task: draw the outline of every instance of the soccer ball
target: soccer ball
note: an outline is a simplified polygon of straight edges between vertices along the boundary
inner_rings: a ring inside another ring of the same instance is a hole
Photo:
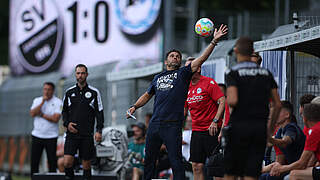
[[[214,25],[212,21],[208,18],[202,18],[198,20],[195,25],[195,32],[199,35],[205,37],[211,36],[214,30]]]

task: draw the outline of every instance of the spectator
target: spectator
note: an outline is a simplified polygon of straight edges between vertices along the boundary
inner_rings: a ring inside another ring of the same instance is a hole
[[[128,148],[130,154],[131,152],[132,157],[130,161],[133,166],[133,173],[132,180],[139,180],[140,178],[143,174],[144,168],[143,163],[144,165],[145,149],[145,139],[146,127],[144,123],[140,122],[136,123],[131,126],[133,130],[134,134],[134,141],[129,143]]]
[[[192,129],[192,120],[190,115],[188,115],[186,119],[185,125],[184,128],[182,135],[182,152],[183,158],[187,161],[189,160],[190,154],[190,145]]]
[[[299,113],[302,117],[303,115],[304,105],[310,103],[316,96],[310,94],[306,94],[302,96],[301,96],[299,100],[299,104],[300,104],[299,109]],[[308,129],[305,125],[303,131],[306,136],[307,136],[308,132]]]
[[[149,113],[145,114],[145,122],[146,128],[148,128],[150,120],[152,117],[152,113]]]
[[[45,82],[43,86],[43,95],[34,99],[31,107],[30,114],[34,119],[34,127],[32,131],[31,158],[31,178],[33,174],[39,172],[39,165],[42,153],[44,148],[47,153],[48,162],[49,168],[49,172],[56,172],[57,166],[56,150],[57,148],[58,126],[58,122],[61,116],[62,101],[54,95],[55,85],[51,82]]]
[[[282,107],[278,119],[277,123],[280,127],[277,132],[276,136],[269,139],[270,143],[278,147],[282,153],[277,155],[276,162],[283,165],[288,163],[292,163],[298,160],[302,153],[304,147],[305,141],[305,136],[302,131],[298,126],[295,117],[293,113],[293,105],[288,101],[281,101]],[[282,180],[290,172],[285,172],[278,176],[272,176],[268,173],[271,169],[274,163],[267,166],[262,169],[263,174],[260,176],[260,180]]]
[[[320,162],[320,104],[313,104],[309,103],[304,105],[303,118],[304,123],[309,129],[307,138],[305,143],[304,150],[299,160],[290,164],[286,165],[282,165],[279,163],[275,163],[272,168],[270,175],[277,176],[282,173],[290,171],[290,179],[296,180],[301,179],[305,180],[320,179],[319,163],[316,164],[317,161]],[[310,160],[314,156],[317,158],[310,167]],[[312,167],[317,166],[319,167]]]

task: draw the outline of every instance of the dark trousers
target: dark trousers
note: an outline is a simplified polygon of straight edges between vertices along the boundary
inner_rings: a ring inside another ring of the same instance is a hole
[[[284,173],[279,176],[272,176],[268,173],[266,173],[262,174],[259,178],[259,180],[283,180],[284,177],[290,173]]]
[[[168,124],[163,124],[156,127],[157,126],[150,125],[147,133],[146,142],[145,168],[144,169],[144,180],[150,180],[155,177],[155,171],[156,161],[158,157],[160,148],[162,144],[165,144],[167,149],[168,153],[169,160],[173,171],[173,180],[185,180],[185,172],[183,163],[182,158],[182,131],[181,126]]]
[[[56,172],[57,166],[57,159],[56,155],[57,143],[57,138],[43,139],[32,136],[31,156],[31,176],[35,173],[39,172],[39,165],[42,153],[45,148],[47,155],[49,167],[49,172]]]

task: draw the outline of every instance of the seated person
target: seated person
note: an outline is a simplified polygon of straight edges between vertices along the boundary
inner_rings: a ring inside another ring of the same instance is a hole
[[[320,173],[319,171],[320,167],[312,167],[320,164],[316,162],[317,160],[319,163],[320,159],[320,104],[306,104],[304,107],[303,116],[304,125],[311,129],[309,129],[303,152],[299,160],[290,164],[286,165],[282,165],[278,163],[275,163],[272,168],[270,174],[273,176],[277,176],[284,172],[290,171],[290,179],[296,180],[297,179],[309,180],[316,179],[320,179]],[[316,161],[309,162],[311,161],[315,155]]]
[[[305,94],[301,96],[299,100],[299,104],[300,104],[299,109],[299,113],[302,117],[303,115],[304,105],[310,103],[311,103],[311,101],[317,96],[315,96],[311,94]],[[307,136],[308,131],[309,129],[305,126],[304,125],[303,131],[306,136]]]
[[[133,138],[134,136],[134,141],[129,143],[128,145],[128,149],[131,157],[130,161],[133,167],[133,171],[132,180],[139,180],[142,175],[143,175],[144,165],[143,165],[145,154],[145,141],[146,127],[143,122],[139,122],[135,124],[134,124],[131,126],[134,133]]]
[[[274,164],[278,163],[283,165],[288,163],[292,163],[298,160],[301,155],[302,154],[305,142],[305,136],[301,130],[296,123],[296,119],[293,113],[293,105],[288,101],[281,101],[282,107],[278,119],[277,124],[279,125],[279,129],[274,137],[269,140],[269,144],[270,143],[280,149],[281,153],[277,153],[276,162],[262,168],[262,173],[265,173],[260,176],[260,180],[268,179],[269,180],[282,180],[284,176],[290,172],[284,172],[276,176],[270,176],[269,172]]]
[[[186,119],[184,129],[182,135],[182,154],[185,167],[186,172],[187,171],[191,171],[192,173],[192,165],[190,161],[189,163],[190,151],[190,145],[192,129],[192,120],[190,115],[188,115]]]

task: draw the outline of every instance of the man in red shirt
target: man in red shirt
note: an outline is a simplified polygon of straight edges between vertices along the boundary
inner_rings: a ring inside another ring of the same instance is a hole
[[[204,180],[203,167],[206,159],[218,144],[218,138],[219,132],[221,128],[223,115],[225,104],[225,98],[217,83],[211,78],[200,75],[201,70],[200,66],[197,71],[193,75],[190,84],[189,88],[188,95],[185,105],[185,115],[189,109],[191,115],[192,121],[192,133],[190,147],[190,159],[188,160],[192,162],[193,171],[195,180]],[[189,57],[185,65],[187,66],[195,59]]]
[[[311,102],[316,96],[309,94],[304,94],[304,95],[300,97],[299,102],[300,106],[299,107],[299,113],[302,117],[303,116],[304,106],[306,104],[311,103]],[[306,136],[308,135],[308,130],[309,130],[305,125],[303,131]]]
[[[309,129],[308,134],[305,145],[304,150],[299,160],[295,162],[288,165],[281,165],[277,163],[273,166],[270,174],[276,176],[283,172],[291,171],[290,176],[290,180],[302,179],[306,180],[311,179],[309,180],[316,179],[320,179],[320,168],[319,164],[320,160],[320,104],[304,104],[303,119],[304,123]],[[314,166],[319,166],[317,167],[310,167],[310,160],[314,155],[319,163],[314,162]]]

